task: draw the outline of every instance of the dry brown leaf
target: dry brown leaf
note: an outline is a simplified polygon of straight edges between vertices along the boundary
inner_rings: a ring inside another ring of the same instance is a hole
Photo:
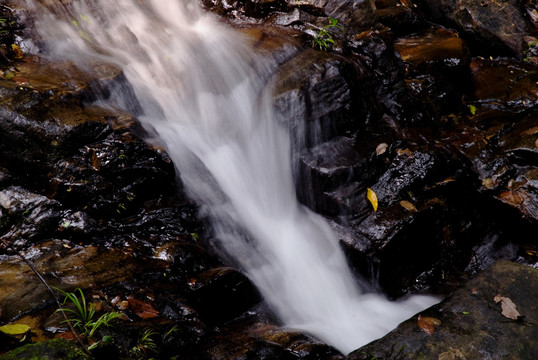
[[[413,157],[413,155],[409,148],[405,148],[407,149],[398,149],[396,150],[398,155],[401,156],[406,155],[411,158]]]
[[[150,304],[136,299],[130,298],[132,299],[128,299],[129,309],[135,313],[135,314],[141,318],[145,319],[152,318],[159,316],[159,312]]]
[[[410,202],[405,200],[404,200],[400,202],[400,205],[407,210],[412,212],[416,212],[417,210],[415,206]]]
[[[435,326],[437,326],[441,325],[441,321],[438,319],[431,317],[423,317],[419,314],[417,321],[417,323],[420,329],[430,335],[433,335],[435,331]]]
[[[517,320],[520,315],[518,311],[516,306],[510,298],[501,296],[500,295],[496,295],[493,300],[497,303],[501,302],[502,311],[502,315],[503,315],[508,318],[512,319]]]
[[[538,127],[535,127],[528,129],[520,133],[522,134],[519,134],[523,136],[526,135],[533,135],[538,133]]]
[[[376,148],[376,154],[377,156],[381,155],[386,152],[387,148],[388,148],[388,144],[384,143],[380,143]]]

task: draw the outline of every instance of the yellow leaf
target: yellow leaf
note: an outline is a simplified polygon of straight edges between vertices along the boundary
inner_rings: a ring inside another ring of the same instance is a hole
[[[14,54],[14,56],[16,59],[20,59],[24,57],[24,54],[20,47],[16,44],[11,44],[12,49]]]
[[[476,106],[472,105],[468,105],[469,110],[472,115],[474,116],[476,114],[477,110]]]
[[[14,336],[18,335],[22,335],[26,333],[31,329],[28,325],[22,324],[15,324],[13,325],[8,325],[0,326],[0,332],[1,332],[8,335]]]
[[[374,212],[376,212],[378,207],[378,199],[376,194],[372,189],[368,188],[367,189],[367,198],[370,202],[374,210]]]

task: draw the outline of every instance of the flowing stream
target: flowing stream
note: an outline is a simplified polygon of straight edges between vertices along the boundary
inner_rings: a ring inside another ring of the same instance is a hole
[[[63,6],[55,0],[52,12],[40,5],[47,1],[21,0],[32,16],[51,56],[75,61],[82,66],[91,60],[113,63],[121,67],[132,86],[143,111],[138,119],[164,143],[175,164],[188,193],[211,219],[214,233],[221,247],[239,264],[260,290],[265,300],[285,325],[305,330],[346,353],[385,334],[402,321],[437,301],[431,297],[416,296],[400,302],[390,302],[378,294],[361,292],[347,265],[337,240],[325,220],[298,203],[295,193],[291,162],[289,133],[275,119],[271,103],[271,85],[253,69],[268,69],[273,65],[253,56],[246,39],[211,16],[202,12],[195,1],[179,0],[112,0],[72,1]]]

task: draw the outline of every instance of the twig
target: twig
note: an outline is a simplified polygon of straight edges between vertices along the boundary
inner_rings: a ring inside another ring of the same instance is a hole
[[[33,264],[27,259],[23,256],[21,252],[11,246],[8,242],[1,238],[0,240],[4,245],[7,249],[10,249],[16,253],[21,260],[27,264],[30,268],[37,276],[40,280],[46,287],[53,297],[58,306],[59,311],[61,312],[65,320],[74,336],[83,349],[83,351],[89,355],[92,355],[87,349],[85,345],[80,338],[79,334],[76,331],[72,325],[55,293],[43,277],[37,270]]]

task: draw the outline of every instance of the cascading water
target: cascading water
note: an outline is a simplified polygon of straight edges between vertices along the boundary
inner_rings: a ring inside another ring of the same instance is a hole
[[[83,66],[90,59],[114,63],[122,67],[143,109],[140,121],[155,132],[164,143],[178,170],[189,195],[197,201],[211,220],[215,235],[224,249],[244,270],[257,286],[270,306],[286,326],[304,329],[346,353],[388,332],[400,322],[436,301],[429,297],[413,297],[403,302],[390,302],[380,295],[361,292],[347,265],[337,240],[324,220],[298,203],[296,199],[291,167],[289,135],[275,120],[272,112],[270,87],[253,69],[252,62],[256,61],[256,69],[264,68],[263,59],[254,58],[245,39],[200,10],[195,1],[175,0],[116,0],[72,1],[65,5],[52,1],[55,5],[44,8],[38,0],[26,0],[23,5],[32,12],[36,27],[46,41],[51,56],[72,59]]]

